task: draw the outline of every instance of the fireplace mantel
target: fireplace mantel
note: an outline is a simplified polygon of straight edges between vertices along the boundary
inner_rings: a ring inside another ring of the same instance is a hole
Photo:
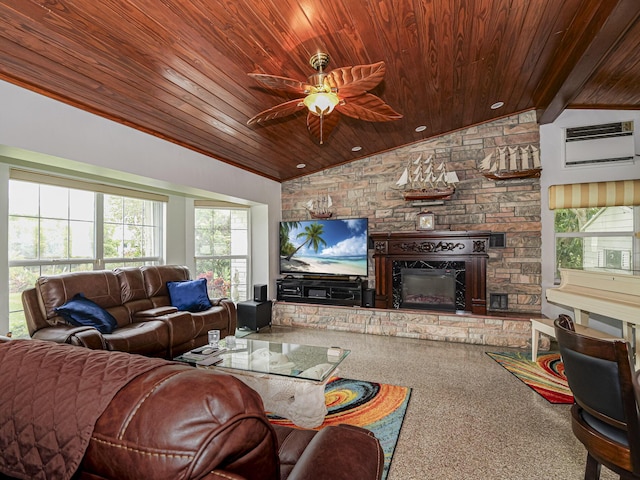
[[[465,262],[465,310],[477,314],[486,314],[486,265],[490,235],[490,231],[409,231],[405,232],[383,233],[370,234],[374,247],[376,308],[393,308],[393,263],[400,261],[422,261],[433,262],[444,261]]]

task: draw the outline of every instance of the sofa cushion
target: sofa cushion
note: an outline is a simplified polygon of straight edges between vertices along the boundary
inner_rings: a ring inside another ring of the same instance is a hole
[[[40,295],[45,316],[48,323],[55,325],[60,318],[54,308],[61,306],[78,293],[84,292],[85,296],[106,309],[117,306],[122,305],[120,290],[118,279],[113,271],[103,270],[99,271],[86,271],[39,277],[36,283],[36,288]]]
[[[170,281],[186,281],[190,279],[190,274],[188,268],[184,266],[170,265],[160,265],[158,266],[143,266],[139,268],[143,276],[147,297],[153,301],[154,307],[161,306],[169,305],[169,298],[166,284]]]
[[[206,310],[213,307],[208,297],[206,279],[202,278],[197,280],[176,282],[171,281],[166,283],[169,294],[171,305],[175,306],[178,310],[194,312],[198,312]]]
[[[82,293],[77,293],[71,300],[60,306],[55,308],[56,313],[63,317],[66,321],[75,326],[90,326],[95,328],[102,333],[112,333],[117,326],[115,318],[108,312],[94,302],[86,298]]]
[[[171,342],[170,334],[168,326],[162,320],[149,320],[142,322],[137,322],[115,329],[111,334],[104,334],[104,339],[109,350],[128,352],[151,356],[165,356],[168,354]]]

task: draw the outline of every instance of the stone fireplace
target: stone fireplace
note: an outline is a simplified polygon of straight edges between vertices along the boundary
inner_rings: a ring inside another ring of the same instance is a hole
[[[486,265],[490,232],[480,231],[419,231],[415,232],[380,233],[371,235],[374,245],[376,308],[413,308],[433,310],[470,312],[476,314],[486,314]]]

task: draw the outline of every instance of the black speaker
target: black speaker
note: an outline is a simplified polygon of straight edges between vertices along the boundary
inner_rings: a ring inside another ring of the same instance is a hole
[[[369,288],[364,288],[363,291],[362,306],[365,307],[369,307],[371,308],[375,306],[375,289]]]
[[[265,284],[261,284],[257,285],[254,285],[254,301],[259,302],[263,302],[267,301],[267,285]]]

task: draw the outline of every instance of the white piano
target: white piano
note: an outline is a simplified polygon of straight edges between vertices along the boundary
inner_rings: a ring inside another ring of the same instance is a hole
[[[588,326],[590,313],[597,314],[622,321],[623,331],[623,336],[632,346],[636,354],[636,369],[640,368],[640,335],[635,334],[636,327],[640,325],[640,276],[608,273],[604,272],[566,269],[560,269],[561,281],[559,287],[546,289],[546,298],[550,302],[573,308],[576,323]]]

